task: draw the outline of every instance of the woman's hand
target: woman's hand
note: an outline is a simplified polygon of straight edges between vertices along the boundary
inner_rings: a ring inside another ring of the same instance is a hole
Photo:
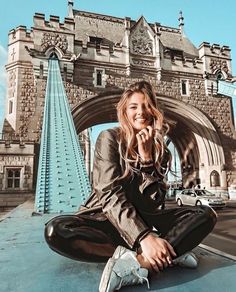
[[[147,161],[152,160],[152,156],[153,138],[153,129],[151,126],[147,126],[147,128],[143,129],[136,134],[136,136],[138,143],[138,151],[140,156],[143,161]]]
[[[142,250],[142,255],[146,258],[144,259],[148,260],[151,266],[154,271],[158,272],[163,269],[172,264],[172,257],[176,257],[176,254],[173,248],[169,243],[169,242],[164,239],[157,236],[157,234],[150,232],[147,236],[142,239],[140,243]]]

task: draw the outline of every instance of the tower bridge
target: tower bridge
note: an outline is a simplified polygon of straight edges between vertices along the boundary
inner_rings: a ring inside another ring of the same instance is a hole
[[[129,17],[122,18],[81,11],[73,8],[73,1],[69,1],[69,13],[62,23],[58,16],[50,16],[48,21],[42,13],[36,13],[33,18],[33,26],[29,32],[23,25],[9,32],[9,60],[7,66],[8,86],[6,100],[7,108],[6,117],[3,129],[4,137],[18,136],[21,141],[25,141],[24,148],[16,146],[10,139],[7,144],[1,139],[0,192],[12,191],[8,184],[9,171],[19,170],[20,176],[20,185],[14,191],[31,192],[35,190],[39,155],[38,146],[41,140],[41,149],[43,145],[43,114],[46,104],[46,85],[50,76],[49,59],[53,52],[58,56],[60,72],[73,119],[76,133],[79,134],[93,125],[117,121],[115,106],[125,88],[138,80],[147,80],[153,85],[160,108],[164,111],[166,118],[172,121],[169,137],[176,147],[180,160],[184,187],[197,183],[220,194],[224,194],[236,186],[236,139],[234,127],[231,94],[218,91],[219,76],[224,81],[233,82],[230,47],[203,42],[197,49],[184,33],[183,17],[181,13],[178,28],[164,26],[159,23],[149,23],[144,16],[132,21]],[[9,163],[14,156],[18,157],[18,164]],[[27,141],[34,143],[34,154],[31,150]],[[85,165],[90,158],[86,154]],[[24,159],[34,155],[34,159]]]

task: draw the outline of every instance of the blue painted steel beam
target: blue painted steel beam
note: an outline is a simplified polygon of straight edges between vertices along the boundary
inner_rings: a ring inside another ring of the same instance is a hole
[[[43,125],[42,130],[39,162],[37,183],[36,192],[35,207],[37,212],[48,213],[55,213],[72,212],[76,211],[86,198],[91,191],[90,182],[86,170],[82,152],[79,143],[68,101],[61,76],[59,63],[58,59],[49,59],[48,79],[47,82],[44,111]]]
[[[220,80],[218,82],[218,93],[224,95],[232,97],[236,97],[236,85],[235,85],[232,83]]]

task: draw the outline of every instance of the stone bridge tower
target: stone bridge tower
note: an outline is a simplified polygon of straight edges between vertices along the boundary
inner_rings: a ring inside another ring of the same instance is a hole
[[[60,61],[61,72],[74,119],[75,125],[78,133],[96,124],[116,121],[116,113],[115,106],[123,90],[132,83],[144,79],[148,81],[154,86],[159,105],[163,110],[167,119],[171,120],[171,128],[169,137],[176,146],[181,162],[183,183],[186,187],[194,183],[200,183],[207,188],[223,192],[227,191],[230,186],[236,184],[236,145],[231,98],[217,94],[217,79],[223,79],[232,80],[230,47],[204,42],[197,49],[184,34],[184,26],[182,12],[179,18],[179,27],[175,28],[162,25],[158,22],[149,24],[143,16],[136,20],[103,15],[73,9],[73,1],[69,1],[69,16],[61,23],[57,16],[51,16],[48,21],[43,14],[35,13],[33,26],[29,32],[23,25],[9,32],[9,54],[8,63],[6,67],[8,76],[7,107],[6,120],[14,133],[23,139],[31,139],[37,143],[40,139],[47,73],[48,59],[52,53],[56,53]]]

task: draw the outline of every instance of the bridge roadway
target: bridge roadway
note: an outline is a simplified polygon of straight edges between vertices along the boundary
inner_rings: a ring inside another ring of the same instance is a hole
[[[104,264],[78,262],[58,255],[50,250],[45,243],[43,235],[44,223],[55,215],[47,214],[39,216],[32,216],[34,201],[27,201],[27,202],[19,206],[1,218],[0,227],[0,292],[82,292],[93,292],[98,291],[99,282]],[[236,291],[236,258],[223,253],[204,246],[194,249],[200,260],[199,266],[195,271],[177,267],[167,269],[151,279],[151,291],[155,291],[172,292],[176,291],[187,292],[191,291],[196,292],[202,291],[229,292]],[[122,291],[147,291],[146,286],[135,286],[122,289]],[[234,220],[235,214],[231,209],[227,216]],[[218,226],[218,234],[223,231],[224,224]]]
[[[236,201],[230,200],[225,203],[227,203],[226,208],[222,209],[216,210],[218,218],[216,225],[213,231],[204,239],[203,244],[210,249],[215,249],[219,250],[224,253],[232,255],[236,257]],[[174,200],[166,202],[167,208],[172,208],[177,206]]]

